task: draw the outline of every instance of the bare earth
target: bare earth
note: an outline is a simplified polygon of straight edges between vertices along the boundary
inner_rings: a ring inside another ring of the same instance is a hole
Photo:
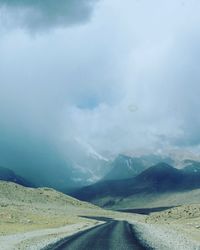
[[[200,204],[193,204],[191,205],[185,205],[177,207],[161,212],[157,212],[151,214],[145,218],[145,223],[137,223],[136,226],[141,238],[145,241],[154,249],[171,250],[169,249],[180,250],[200,250]]]
[[[108,211],[88,203],[80,201],[56,191],[52,189],[44,188],[34,189],[30,188],[26,188],[16,184],[0,181],[0,250],[25,249],[40,249],[44,246],[81,230],[89,228],[103,222],[101,222],[83,217],[81,216],[94,216],[115,217],[121,219],[127,220],[128,216],[127,214]],[[138,215],[129,215],[132,219],[139,218],[143,219],[143,217]]]
[[[140,238],[155,249],[171,250],[176,249],[186,250],[200,249],[200,204],[195,204],[182,206],[161,212],[157,213],[153,213],[147,216],[125,213],[114,212],[105,210],[85,202],[80,201],[51,189],[45,188],[37,189],[25,188],[16,184],[4,182],[0,181],[0,249],[4,250],[21,249],[19,250],[32,249],[41,249],[47,245],[74,233],[94,226],[100,223],[104,223],[92,219],[88,219],[81,216],[100,216],[114,218],[120,220],[126,220],[134,224]]]

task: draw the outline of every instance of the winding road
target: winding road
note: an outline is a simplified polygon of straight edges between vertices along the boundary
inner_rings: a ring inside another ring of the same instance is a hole
[[[70,237],[64,239],[52,246],[45,249],[52,250],[145,250],[150,248],[144,246],[137,238],[133,228],[128,222],[122,221],[108,220],[106,223],[87,230],[76,234]]]

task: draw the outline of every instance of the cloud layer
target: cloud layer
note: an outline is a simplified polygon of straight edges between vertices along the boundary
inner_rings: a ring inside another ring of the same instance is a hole
[[[199,13],[200,3],[196,0],[188,2],[170,0],[166,2],[155,0],[148,2],[144,0],[139,1],[101,0],[95,12],[94,18],[83,26],[72,27],[68,29],[63,28],[50,33],[42,33],[35,37],[31,37],[22,30],[12,30],[1,36],[0,45],[0,139],[0,165],[9,166],[16,166],[20,169],[48,169],[59,168],[61,172],[75,160],[79,151],[79,146],[76,139],[90,146],[103,155],[150,150],[154,152],[166,151],[171,148],[195,150],[199,149],[200,141],[199,132],[200,118],[198,114],[200,103],[199,95],[200,91],[199,55],[200,51],[200,32],[199,28],[200,18]],[[87,19],[92,1],[84,1],[71,1],[60,1],[64,6],[57,9],[50,5],[48,9],[37,2],[13,2],[0,1],[9,12],[14,18],[18,11],[32,10],[42,16],[40,24],[34,21],[36,16],[22,23],[32,28],[41,28],[60,27],[59,11],[64,9],[66,2],[71,6],[65,21],[60,23],[64,26]],[[71,147],[75,153],[71,155]]]
[[[85,23],[90,17],[93,6],[96,0],[61,0],[57,1],[51,0],[11,0],[0,0],[0,11],[1,21],[8,26],[20,27],[29,29],[33,30],[59,27],[63,27],[81,23]]]

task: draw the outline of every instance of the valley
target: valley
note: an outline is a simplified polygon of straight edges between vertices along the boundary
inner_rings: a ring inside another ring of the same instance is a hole
[[[200,28],[200,0],[173,0],[169,1],[126,0],[0,0],[0,250],[200,250],[200,118],[199,114],[200,100],[200,48]]]
[[[87,250],[92,249],[92,242],[97,235],[111,235],[106,239],[105,249],[113,249],[107,245],[111,245],[115,250],[114,239],[121,239],[119,244],[138,244],[138,249],[172,249],[177,250],[182,249],[191,250],[200,248],[200,185],[199,181],[200,171],[200,163],[188,160],[182,169],[175,168],[166,163],[161,162],[152,166],[138,165],[139,161],[134,159],[120,156],[114,163],[111,170],[114,174],[116,168],[116,175],[107,174],[105,178],[91,185],[77,189],[68,195],[48,187],[42,187],[34,188],[32,184],[25,188],[28,181],[8,169],[2,168],[0,178],[5,180],[0,181],[0,248],[5,250],[18,249],[22,250],[37,249],[64,249],[73,238],[73,243],[69,249],[73,249],[76,245],[87,246]],[[134,177],[126,178],[131,170]],[[136,243],[132,242],[131,235],[136,238]],[[97,244],[97,250],[101,241],[101,237]],[[58,242],[62,243],[63,248],[58,246]],[[121,179],[115,179],[120,175]],[[120,174],[123,170],[125,175]],[[113,176],[112,180],[108,176]]]

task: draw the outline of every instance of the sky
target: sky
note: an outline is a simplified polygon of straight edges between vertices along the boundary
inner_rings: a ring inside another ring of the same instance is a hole
[[[76,158],[81,146],[86,151],[91,149],[103,156],[116,155],[120,153],[141,151],[164,152],[170,149],[187,150],[198,152],[200,145],[200,118],[199,114],[200,100],[199,96],[200,90],[200,14],[200,2],[196,0],[151,0],[62,0],[58,1],[50,0],[0,0],[0,165],[13,167],[17,166],[30,172],[35,168],[40,169],[44,166],[57,166],[61,169],[65,168],[66,162]]]

